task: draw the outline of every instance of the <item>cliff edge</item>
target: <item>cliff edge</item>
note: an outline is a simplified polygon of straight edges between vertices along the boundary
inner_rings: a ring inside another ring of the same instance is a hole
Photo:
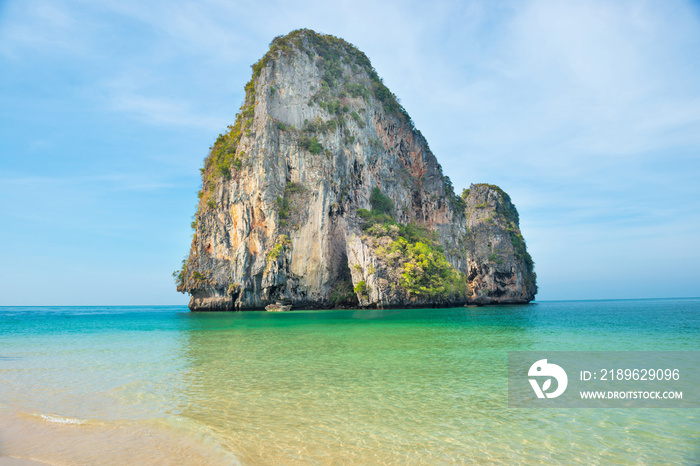
[[[533,263],[519,229],[518,213],[507,194],[494,185],[474,184],[458,197],[423,137],[396,98],[383,83],[365,55],[345,40],[307,30],[299,30],[274,39],[267,54],[253,66],[252,80],[245,86],[246,98],[233,124],[218,137],[205,161],[190,253],[175,276],[178,291],[189,293],[191,310],[233,310],[260,309],[277,301],[298,308],[361,307],[423,307],[502,303],[524,303],[533,300],[537,290]]]

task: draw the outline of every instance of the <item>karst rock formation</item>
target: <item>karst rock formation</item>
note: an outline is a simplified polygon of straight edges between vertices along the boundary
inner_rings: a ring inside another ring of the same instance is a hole
[[[299,30],[274,39],[267,54],[253,66],[252,80],[245,86],[246,98],[233,124],[215,141],[205,162],[190,254],[176,274],[178,290],[191,294],[191,310],[255,310],[277,302],[295,308],[366,307],[389,308],[452,306],[468,304],[524,303],[533,300],[537,289],[533,262],[520,232],[518,213],[508,195],[495,185],[473,184],[458,197],[427,143],[393,93],[382,82],[365,54],[344,40],[308,30]]]

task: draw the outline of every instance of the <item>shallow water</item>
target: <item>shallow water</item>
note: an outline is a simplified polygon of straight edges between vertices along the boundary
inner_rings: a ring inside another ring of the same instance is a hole
[[[183,307],[110,307],[0,308],[0,455],[64,464],[117,463],[199,464],[318,463],[476,463],[501,461],[511,463],[648,463],[697,464],[700,460],[698,409],[509,409],[507,405],[507,352],[518,350],[700,350],[700,299],[667,300],[548,302],[519,306],[422,310],[302,311],[287,313],[190,313]]]

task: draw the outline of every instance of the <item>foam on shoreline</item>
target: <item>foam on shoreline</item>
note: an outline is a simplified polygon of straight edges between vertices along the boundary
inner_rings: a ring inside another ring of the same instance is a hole
[[[74,424],[78,425],[87,423],[88,421],[86,420],[74,418],[63,417],[47,415],[43,414],[39,414],[39,417],[47,422],[63,424]]]

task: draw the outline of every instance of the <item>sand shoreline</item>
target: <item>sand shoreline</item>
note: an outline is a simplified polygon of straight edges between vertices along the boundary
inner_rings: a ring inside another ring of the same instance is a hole
[[[212,440],[182,429],[172,428],[164,422],[156,420],[132,421],[97,421],[21,412],[0,412],[0,424],[3,425],[1,466],[27,465],[100,464],[162,464],[166,465],[227,464],[237,464],[238,460],[229,452]]]

